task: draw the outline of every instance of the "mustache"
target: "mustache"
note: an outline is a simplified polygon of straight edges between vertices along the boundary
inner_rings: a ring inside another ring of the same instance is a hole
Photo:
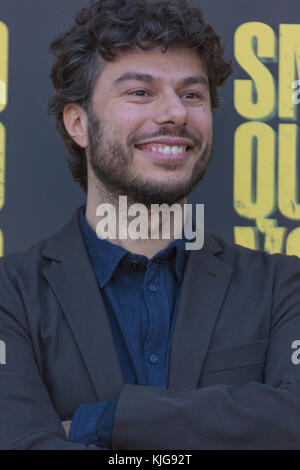
[[[153,138],[161,137],[164,136],[171,137],[184,138],[188,139],[193,142],[193,145],[196,146],[201,147],[202,145],[202,140],[201,138],[197,138],[187,130],[186,129],[182,129],[180,133],[176,132],[176,133],[167,127],[165,126],[161,128],[155,133],[150,135],[148,134],[139,134],[131,137],[128,141],[128,145],[134,145],[139,144],[140,141],[149,140]]]

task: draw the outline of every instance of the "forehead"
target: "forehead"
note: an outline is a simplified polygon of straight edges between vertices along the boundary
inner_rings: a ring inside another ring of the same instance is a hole
[[[126,73],[133,78],[135,73],[140,75],[151,76],[155,80],[159,82],[177,82],[191,76],[203,77],[203,86],[208,80],[206,70],[197,51],[182,47],[175,47],[169,48],[164,54],[159,46],[148,51],[144,51],[139,48],[124,52],[120,52],[112,62],[107,62],[99,78],[99,85],[105,85],[112,89],[126,82],[122,79]]]

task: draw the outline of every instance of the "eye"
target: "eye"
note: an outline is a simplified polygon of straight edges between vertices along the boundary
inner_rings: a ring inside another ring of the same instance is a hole
[[[187,97],[192,95],[193,97],[194,95],[194,99],[202,99],[202,95],[199,94],[194,92],[191,92],[187,93],[183,96]]]
[[[146,90],[140,89],[136,90],[135,90],[128,93],[129,95],[141,97],[147,96],[145,94],[149,95],[149,94]]]

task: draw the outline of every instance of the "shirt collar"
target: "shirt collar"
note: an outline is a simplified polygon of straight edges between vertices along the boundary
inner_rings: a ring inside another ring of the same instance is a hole
[[[94,270],[101,288],[108,283],[120,263],[125,267],[129,263],[137,263],[145,266],[149,260],[145,256],[132,253],[125,249],[105,239],[99,238],[95,232],[91,228],[87,222],[85,216],[85,204],[79,209],[79,223],[84,242],[86,247]],[[183,278],[187,254],[185,248],[186,238],[174,240],[164,249],[153,256],[152,261],[156,260],[163,263],[175,257],[174,270],[178,281],[181,282]]]

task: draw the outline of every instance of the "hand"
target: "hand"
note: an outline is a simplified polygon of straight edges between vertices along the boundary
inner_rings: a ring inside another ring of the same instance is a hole
[[[63,422],[62,423],[62,424],[64,428],[66,435],[67,439],[69,435],[69,434],[72,421],[65,421]]]

